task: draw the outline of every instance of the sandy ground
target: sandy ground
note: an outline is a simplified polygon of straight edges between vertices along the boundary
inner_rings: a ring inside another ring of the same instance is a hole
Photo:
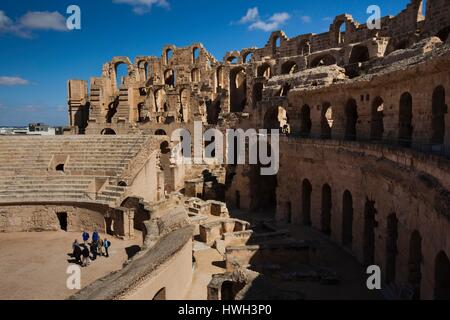
[[[81,233],[69,233],[62,231],[58,232],[26,233],[0,233],[0,300],[11,300],[15,299],[26,300],[59,300],[67,298],[76,293],[77,290],[72,291],[66,288],[66,281],[69,275],[65,273],[71,259],[68,255],[72,251],[71,246],[75,238],[81,239]],[[131,252],[136,251],[137,246],[142,245],[142,235],[137,233],[136,238],[129,241],[123,241],[108,237],[112,244],[110,251],[110,258],[99,258],[86,268],[82,268],[81,275],[81,285],[84,287],[114,271],[120,270]]]

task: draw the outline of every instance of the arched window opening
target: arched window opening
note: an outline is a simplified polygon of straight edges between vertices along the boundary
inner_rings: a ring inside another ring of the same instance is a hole
[[[423,260],[422,247],[422,237],[418,231],[414,231],[411,235],[409,244],[408,271],[408,281],[413,291],[413,300],[420,300],[421,296],[422,269],[421,269]]]
[[[264,119],[264,128],[268,130],[275,130],[279,129],[281,130],[285,128],[285,126],[288,126],[287,112],[286,111],[283,107],[271,107],[266,113]]]
[[[247,101],[246,96],[247,98],[247,80],[245,70],[241,68],[237,68],[230,72],[230,96],[231,112],[242,112],[246,105]]]
[[[250,53],[245,54],[243,58],[243,62],[246,63],[250,63],[253,57],[253,52],[248,52]]]
[[[237,64],[238,60],[239,59],[235,56],[231,56],[226,60],[231,64]]]
[[[302,137],[308,137],[310,136],[312,127],[311,112],[310,106],[306,104],[302,106],[300,115],[301,125],[300,132]]]
[[[345,43],[345,39],[347,30],[347,24],[345,21],[341,23],[338,29],[338,34],[337,43],[339,44],[343,44]]]
[[[380,97],[376,97],[373,102],[372,104],[371,123],[371,131],[370,135],[372,140],[381,140],[383,139],[384,131],[384,102]]]
[[[196,46],[193,50],[193,63],[195,63],[199,61],[200,55],[200,49],[197,47]]]
[[[173,51],[172,49],[168,49],[167,48],[165,57],[166,59],[166,65],[168,65],[170,63],[173,56]]]
[[[347,102],[345,110],[346,120],[346,124],[345,139],[351,141],[356,141],[357,137],[357,127],[358,115],[357,104],[355,100],[351,99]]]
[[[168,69],[167,71],[166,69],[164,76],[166,86],[167,85],[171,87],[175,87],[176,79],[176,75],[174,70],[170,69]]]
[[[432,136],[431,143],[434,144],[440,145],[444,144],[446,127],[445,129],[445,116],[448,111],[445,99],[445,90],[443,86],[439,86],[433,91],[432,104]]]
[[[292,61],[288,61],[282,65],[281,71],[283,75],[292,74],[293,74],[299,71],[296,63]]]
[[[266,77],[264,78],[269,79],[271,76],[271,69],[270,65],[266,64],[262,64],[264,65],[259,66],[257,70],[257,76],[260,77]]]
[[[310,64],[310,68],[314,68],[316,67],[333,65],[337,63],[336,59],[334,56],[330,55],[326,55],[322,56],[319,56],[313,59]]]
[[[394,283],[396,279],[396,266],[398,251],[398,220],[396,214],[392,214],[388,218],[387,225],[387,229],[386,252],[386,283]]]
[[[65,170],[65,165],[63,164],[58,164],[57,166],[56,164],[55,170],[60,172],[64,172]]]
[[[399,145],[407,148],[411,147],[412,141],[413,130],[412,121],[413,117],[412,106],[413,101],[410,93],[407,92],[402,94],[400,101],[399,116]]]
[[[305,226],[309,226],[312,224],[311,215],[311,204],[312,186],[309,180],[305,179],[302,184],[302,217],[303,223]]]
[[[162,129],[159,129],[155,131],[155,135],[160,136],[167,136],[167,135],[166,131]]]
[[[122,181],[121,180],[118,184],[119,187],[127,187],[128,186],[126,182]]]
[[[321,216],[321,230],[324,234],[329,235],[331,235],[332,230],[331,229],[331,221],[332,199],[332,194],[331,187],[327,184],[325,184],[322,189],[322,195]]]
[[[347,247],[351,247],[353,242],[353,199],[352,195],[350,191],[346,190],[343,195],[342,216],[343,217],[342,224],[342,241],[343,245]]]
[[[450,262],[445,252],[441,251],[436,257],[435,266],[435,289],[434,296],[435,300],[450,300]]]
[[[128,75],[128,65],[124,63],[117,63],[115,67],[116,79],[116,89],[119,90],[122,85],[123,85],[125,81],[125,77],[129,76]]]
[[[376,222],[375,218],[377,213],[375,206],[375,202],[367,199],[366,202],[364,212],[364,229],[363,248],[364,266],[370,266],[375,264],[375,234]]]
[[[352,50],[349,62],[352,64],[355,63],[360,63],[368,61],[370,58],[370,56],[368,48],[366,46],[358,45],[356,46],[354,46]]]

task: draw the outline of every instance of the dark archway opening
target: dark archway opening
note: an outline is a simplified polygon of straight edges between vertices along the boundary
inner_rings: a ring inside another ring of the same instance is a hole
[[[112,123],[112,121],[115,115],[117,114],[118,110],[119,101],[117,98],[115,101],[109,104],[107,113],[106,118],[106,123]]]
[[[440,38],[441,41],[446,42],[448,39],[450,32],[450,26],[448,26],[438,32],[436,35],[436,36]]]
[[[350,64],[357,63],[361,63],[369,60],[370,58],[370,56],[368,48],[365,46],[358,45],[354,47],[353,47],[350,58],[349,62]]]
[[[445,116],[448,111],[447,106],[445,102],[445,90],[443,86],[439,86],[433,91],[432,104],[432,139],[431,143],[440,145],[444,144],[445,138]]]
[[[245,287],[245,283],[237,282],[237,283],[230,281],[226,281],[222,283],[221,292],[221,300],[224,301],[233,301],[236,299],[236,295]]]
[[[286,219],[288,224],[291,224],[292,222],[292,206],[291,202],[288,202],[286,205],[287,215],[287,219]]]
[[[312,127],[311,112],[309,105],[304,105],[301,110],[301,116],[300,114],[301,121],[301,125],[300,132],[302,137],[308,137],[310,136]]]
[[[60,229],[66,232],[68,231],[68,216],[67,212],[59,212],[58,211],[57,216],[59,223]]]
[[[399,118],[399,145],[403,147],[407,147],[407,148],[411,147],[413,131],[412,120],[413,117],[412,106],[413,101],[410,93],[406,92],[406,93],[402,94],[400,101]]]
[[[64,172],[65,170],[65,165],[63,164],[58,164],[55,168],[56,171]]]
[[[373,102],[372,106],[371,121],[371,130],[370,134],[371,140],[375,140],[376,141],[381,140],[383,139],[384,131],[384,102],[380,97],[376,97]]]
[[[347,190],[343,193],[343,208],[342,206],[343,213],[342,236],[342,242],[344,246],[351,247],[353,242],[353,200],[352,194]]]
[[[337,63],[335,57],[330,55],[326,55],[324,56],[320,56],[313,59],[310,64],[310,68],[313,68],[321,66],[326,66],[333,65]]]
[[[237,68],[230,72],[230,96],[231,112],[242,112],[245,108],[247,101],[246,97],[247,93],[247,80],[245,70],[241,68]]]
[[[331,229],[331,220],[332,198],[332,194],[331,187],[327,184],[325,184],[322,189],[322,196],[321,217],[321,230],[324,234],[329,235],[331,235],[332,230]]]
[[[152,300],[157,301],[161,301],[166,300],[166,288],[163,288],[159,290],[153,298]]]
[[[435,263],[435,289],[434,296],[435,300],[450,300],[450,262],[446,253],[442,251],[437,256]]]
[[[355,100],[354,99],[350,99],[347,103],[345,108],[346,122],[345,139],[351,141],[356,141],[357,137],[357,125],[358,117],[357,104]]]
[[[409,245],[408,270],[408,281],[413,291],[413,300],[420,300],[421,296],[421,288],[422,276],[421,267],[423,259],[422,252],[422,240],[421,236],[418,231],[414,231],[411,236]]]
[[[263,77],[267,79],[269,79],[271,76],[271,66],[267,64],[262,64],[264,65],[259,66],[257,70],[257,76],[259,77]]]
[[[311,218],[311,204],[312,186],[309,180],[305,179],[303,182],[302,187],[302,214],[303,224],[307,226],[311,226],[312,223]]]
[[[363,247],[364,265],[370,266],[375,264],[375,234],[376,222],[375,217],[377,212],[375,206],[375,201],[366,200],[364,212],[364,232]]]
[[[394,283],[396,278],[396,264],[398,252],[398,220],[396,214],[392,214],[388,216],[387,225],[387,229],[386,252],[386,283]]]
[[[116,133],[113,129],[107,128],[106,128],[101,131],[101,135],[116,135]]]
[[[235,205],[237,209],[240,209],[241,207],[241,200],[240,191],[236,191],[235,194]]]
[[[255,83],[253,89],[253,109],[256,109],[259,102],[261,102],[263,98],[263,92],[264,84],[262,83]]]
[[[155,135],[160,136],[167,136],[167,132],[166,134],[165,130],[161,129],[159,129],[155,131]]]
[[[281,74],[284,75],[293,74],[299,71],[298,68],[297,64],[293,61],[289,61],[285,63],[284,63],[281,68]]]
[[[166,71],[164,75],[165,83],[167,85],[174,88],[176,80],[175,75],[175,71],[171,69],[170,69]]]

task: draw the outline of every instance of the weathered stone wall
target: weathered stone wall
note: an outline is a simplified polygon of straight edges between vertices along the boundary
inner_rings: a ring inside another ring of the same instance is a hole
[[[344,242],[344,227],[348,232],[350,223],[351,241],[346,243],[360,262],[380,265],[386,277],[386,270],[393,265],[388,266],[388,240],[390,236],[388,230],[388,219],[394,217],[398,220],[396,248],[394,257],[395,282],[402,284],[407,284],[411,275],[411,238],[414,232],[418,232],[422,239],[421,250],[423,258],[420,268],[422,277],[421,286],[422,298],[433,299],[435,283],[435,259],[441,250],[450,256],[449,218],[450,198],[450,170],[447,161],[405,151],[391,150],[378,146],[353,143],[314,141],[290,139],[281,142],[281,167],[278,177],[277,197],[278,201],[277,219],[284,222],[291,213],[293,223],[302,224],[305,220],[305,215],[310,214],[313,227],[330,234],[331,239],[339,244]],[[306,192],[303,186],[307,180],[313,189],[308,200],[301,195]],[[343,199],[346,191],[351,195],[352,203],[345,205]],[[374,218],[372,227],[366,224],[372,213]],[[348,213],[349,207],[353,217],[344,219],[344,212]],[[305,210],[305,200],[310,202],[310,208]],[[367,258],[373,248],[373,261]],[[323,199],[331,197],[331,203]]]

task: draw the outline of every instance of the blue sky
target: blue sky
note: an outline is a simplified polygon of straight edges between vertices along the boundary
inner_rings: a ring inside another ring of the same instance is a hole
[[[117,55],[129,56],[132,61],[138,55],[161,55],[162,47],[167,44],[182,46],[201,41],[217,59],[221,60],[226,52],[252,46],[261,47],[265,45],[272,29],[282,29],[291,37],[304,33],[320,33],[328,30],[332,17],[342,13],[349,13],[362,24],[367,20],[366,8],[374,3],[381,7],[383,15],[395,15],[407,6],[408,0],[348,0],[344,1],[328,0],[315,1],[271,0],[229,0],[225,1],[201,0],[193,1],[175,0],[2,0],[0,4],[0,126],[17,125],[26,125],[31,122],[43,122],[53,125],[67,125],[68,121],[66,97],[66,84],[68,79],[86,79],[100,75],[102,64]],[[81,8],[81,30],[68,31],[64,29],[67,7],[74,4]]]

